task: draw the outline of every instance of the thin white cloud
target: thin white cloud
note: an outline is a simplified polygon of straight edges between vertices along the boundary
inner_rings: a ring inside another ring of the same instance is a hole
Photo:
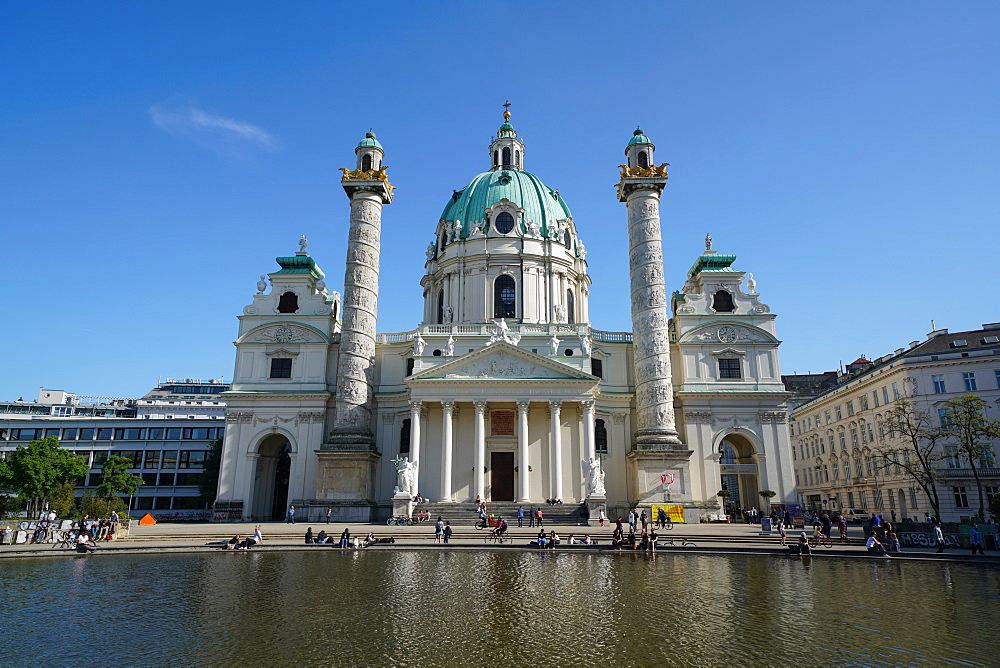
[[[159,128],[173,135],[186,137],[216,150],[227,153],[245,146],[250,146],[269,151],[276,150],[278,144],[275,138],[263,129],[255,125],[235,119],[208,113],[191,104],[178,106],[160,105],[151,106],[148,110],[151,121]]]

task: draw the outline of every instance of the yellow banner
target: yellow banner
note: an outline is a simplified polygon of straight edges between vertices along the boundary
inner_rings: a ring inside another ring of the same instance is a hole
[[[684,523],[684,514],[682,505],[657,505],[655,504],[651,506],[651,521],[656,522],[659,515],[659,511],[661,507],[673,523]]]

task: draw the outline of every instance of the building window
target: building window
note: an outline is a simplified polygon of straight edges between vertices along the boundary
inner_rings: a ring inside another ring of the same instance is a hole
[[[846,442],[846,438],[845,431],[841,430],[839,433],[839,440],[841,448],[842,449],[846,449],[847,446]]]
[[[829,410],[824,411],[824,418],[825,424],[830,424],[832,420],[831,419],[831,414]]]
[[[741,363],[739,359],[719,359],[719,375],[720,379],[737,379],[741,378]]]
[[[834,452],[835,448],[834,436],[832,432],[829,432],[827,440],[828,440],[828,444],[831,451],[832,452]]]
[[[648,161],[648,154],[644,151],[639,151],[637,156],[638,166],[645,168],[649,166]]]
[[[938,414],[941,428],[946,429],[950,429],[952,425],[950,414],[950,410],[946,408],[938,409]]]
[[[410,451],[411,427],[411,418],[407,418],[403,420],[400,433],[399,454],[408,454]]]
[[[883,399],[884,403],[888,404],[890,400],[889,397],[888,392],[888,388],[884,386],[883,385],[882,391]]]
[[[872,392],[874,407],[879,407],[880,403],[878,394],[877,390]]]
[[[954,498],[956,507],[959,508],[969,508],[969,502],[967,492],[965,487],[953,487]]]
[[[714,295],[712,308],[717,312],[735,312],[735,307],[731,293],[725,290],[719,290]]]
[[[862,395],[859,399],[860,410],[865,411],[863,410],[868,410],[868,404],[867,395]]]
[[[520,169],[521,165],[521,159],[519,150],[515,149],[514,153],[515,157],[515,167],[516,169]]]
[[[960,468],[960,462],[958,456],[958,452],[956,446],[947,446],[945,449],[945,456],[946,466],[951,469],[955,469]]]
[[[603,378],[603,364],[601,359],[591,358],[591,374],[599,378]]]
[[[608,454],[608,435],[606,425],[604,419],[596,419],[594,429],[595,449],[598,454]]]
[[[498,167],[499,165],[500,159],[500,155],[499,150],[495,150],[493,156],[493,161],[494,167]]]
[[[944,377],[943,375],[933,375],[932,377],[934,392],[939,394],[942,393],[946,393],[946,389]]]
[[[406,376],[412,375],[414,370],[414,358],[406,358]]]
[[[494,287],[494,318],[514,318],[516,315],[516,285],[514,279],[510,276],[505,274],[500,276],[495,280]]]
[[[900,395],[897,383],[893,382],[892,385],[893,396],[893,400],[898,400],[900,397]]]
[[[977,391],[977,384],[974,372],[967,372],[962,374],[965,387],[966,392],[973,392]]]
[[[494,223],[494,227],[497,232],[501,234],[508,234],[513,230],[515,222],[513,216],[507,212],[502,212],[497,215]]]
[[[848,416],[853,416],[855,413],[853,402],[854,401],[848,401],[846,405],[847,407]]]
[[[575,298],[572,290],[568,288],[566,297],[567,319],[567,324],[575,324]]]
[[[858,442],[858,432],[856,427],[852,426],[851,429],[851,442],[853,447],[858,447],[859,443]]]
[[[842,418],[842,410],[840,405],[837,405],[835,409],[836,413],[836,418],[839,422]]]
[[[505,168],[509,168],[512,166],[511,159],[511,149],[508,147],[502,147],[502,166]]]
[[[294,313],[298,311],[297,297],[294,292],[288,291],[280,296],[277,309],[279,313]]]
[[[437,324],[444,324],[444,290],[443,288],[438,292],[437,309]]]
[[[361,170],[367,171],[372,169],[372,158],[370,154],[365,154],[362,158]]]
[[[273,358],[271,361],[270,374],[269,378],[291,378],[292,364],[292,358]]]

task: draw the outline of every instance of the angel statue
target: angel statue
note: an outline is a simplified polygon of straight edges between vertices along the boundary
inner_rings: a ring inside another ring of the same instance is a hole
[[[561,341],[554,333],[549,342],[550,348],[550,353],[553,357],[559,354],[559,348]]]
[[[302,253],[306,252],[308,241],[306,235],[301,235],[298,242],[299,246],[299,252]]]
[[[606,494],[604,479],[605,475],[602,469],[599,461],[592,457],[589,461],[585,460],[582,463],[583,471],[587,486],[587,496],[602,496]]]
[[[419,357],[423,355],[424,350],[426,346],[426,342],[422,338],[418,331],[413,340],[413,353],[415,357]]]
[[[408,496],[412,496],[413,480],[413,474],[416,466],[416,462],[410,462],[407,457],[404,457],[397,462],[397,486],[399,495],[405,494]]]
[[[455,342],[454,336],[450,335],[448,339],[444,348],[444,355],[448,357],[454,356]]]

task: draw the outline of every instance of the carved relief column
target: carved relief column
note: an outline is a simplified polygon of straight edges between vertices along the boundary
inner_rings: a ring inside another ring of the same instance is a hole
[[[343,301],[341,338],[337,377],[335,417],[328,449],[337,449],[337,445],[347,445],[356,450],[359,445],[375,451],[375,441],[371,426],[373,403],[372,377],[374,372],[380,248],[381,215],[384,204],[392,202],[392,188],[387,181],[360,170],[346,171],[341,182],[351,202]]]
[[[485,476],[484,472],[485,464],[485,413],[487,406],[487,401],[473,401],[475,415],[474,424],[474,437],[475,443],[473,477],[473,493],[477,498],[485,499]]]
[[[628,217],[630,284],[636,387],[636,423],[635,440],[637,447],[680,445],[680,440],[675,427],[666,308],[667,303],[664,279],[659,206],[660,196],[668,177],[662,167],[644,168],[624,168],[618,188],[619,201],[627,203]]]
[[[550,442],[553,472],[552,475],[552,499],[561,500],[563,495],[562,478],[563,471],[562,462],[561,439],[561,423],[560,414],[562,401],[549,401],[550,415]]]
[[[452,487],[453,436],[453,419],[454,401],[442,401],[442,462],[441,469],[440,502],[453,502]]]
[[[411,496],[415,496],[419,488],[421,429],[421,415],[422,401],[410,401],[410,458],[415,463],[413,481],[414,488],[411,492]]]
[[[596,453],[594,436],[595,424],[595,415],[594,408],[595,402],[592,400],[586,400],[581,402],[581,406],[583,410],[583,435],[584,457],[587,462],[596,457]]]
[[[530,488],[528,446],[528,413],[530,405],[530,401],[517,401],[518,417],[518,458],[519,488],[518,503],[526,503],[530,502]]]

